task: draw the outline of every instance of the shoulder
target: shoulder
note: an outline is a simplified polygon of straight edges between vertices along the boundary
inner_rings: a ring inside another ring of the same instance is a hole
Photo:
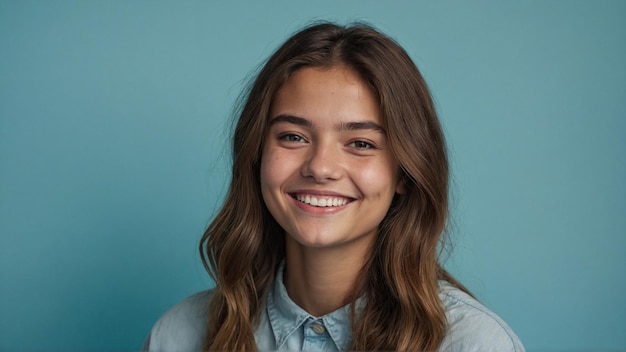
[[[446,282],[442,281],[440,285],[440,298],[444,306],[448,323],[448,331],[441,346],[440,350],[445,351],[513,351],[517,352],[524,351],[524,347],[519,339],[509,326],[497,315],[469,295]]]
[[[207,290],[195,294],[188,297],[167,310],[154,325],[144,343],[142,350],[147,351],[198,351],[202,349],[206,332],[208,305],[213,291]]]

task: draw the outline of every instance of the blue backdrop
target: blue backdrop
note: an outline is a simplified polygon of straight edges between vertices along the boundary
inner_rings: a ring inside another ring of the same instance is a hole
[[[453,240],[456,245],[447,265],[481,300],[512,325],[529,350],[599,350],[626,349],[626,67],[626,1],[533,1],[427,2],[323,1],[319,2],[103,1],[1,1],[0,15],[0,350],[137,350],[151,326],[165,309],[189,294],[213,285],[200,264],[196,244],[224,195],[229,170],[228,128],[232,104],[256,66],[294,30],[314,19],[369,21],[399,41],[413,57],[431,86],[449,142],[453,174]]]

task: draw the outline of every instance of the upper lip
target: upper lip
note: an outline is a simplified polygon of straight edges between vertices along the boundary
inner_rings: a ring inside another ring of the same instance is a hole
[[[300,194],[303,195],[307,195],[325,197],[337,197],[349,199],[352,200],[357,198],[349,196],[334,191],[324,190],[301,189],[301,190],[292,191],[288,192],[289,194],[294,195]]]

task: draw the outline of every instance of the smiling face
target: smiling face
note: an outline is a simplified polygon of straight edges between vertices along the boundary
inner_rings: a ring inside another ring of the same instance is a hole
[[[261,162],[261,188],[264,201],[272,215],[286,232],[286,239],[303,247],[321,248],[346,246],[357,243],[368,244],[375,238],[380,223],[388,211],[395,193],[401,193],[402,187],[399,181],[399,168],[391,153],[382,124],[378,103],[371,90],[354,71],[344,67],[334,67],[329,69],[315,68],[303,68],[291,75],[277,92],[272,102]]]

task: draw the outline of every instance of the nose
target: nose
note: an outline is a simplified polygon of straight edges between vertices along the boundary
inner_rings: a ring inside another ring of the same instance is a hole
[[[341,172],[340,153],[337,148],[330,145],[318,145],[314,148],[311,148],[303,165],[301,170],[302,176],[314,179],[316,183],[321,183],[333,180],[338,180],[341,176]]]

